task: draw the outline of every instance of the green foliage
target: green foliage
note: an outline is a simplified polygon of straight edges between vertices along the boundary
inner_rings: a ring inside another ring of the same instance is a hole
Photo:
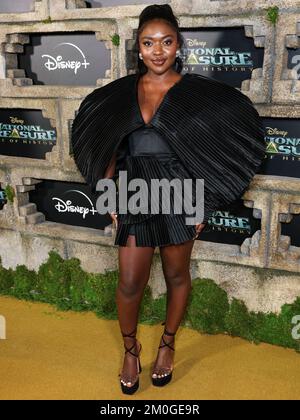
[[[15,194],[13,187],[11,185],[7,185],[4,189],[5,195],[6,197],[9,202],[13,203],[14,198]]]
[[[96,311],[97,316],[106,318],[111,319],[117,319],[117,306],[115,300],[115,296],[117,285],[118,280],[118,276],[116,271],[109,271],[105,273],[105,278],[103,275],[99,275],[95,276],[97,280],[95,284],[97,292],[98,300],[97,298],[98,304]]]
[[[253,342],[257,342],[255,335],[256,320],[252,313],[249,313],[247,308],[245,304],[239,300],[233,299],[228,312],[225,317],[225,321],[226,329],[229,334],[233,336],[238,336],[246,339]]]
[[[115,34],[111,36],[111,40],[114,46],[119,46],[120,44],[120,36],[117,34]]]
[[[266,342],[275,345],[279,345],[284,347],[288,347],[297,349],[300,343],[296,343],[298,342],[292,338],[292,326],[291,322],[292,318],[288,319],[281,315],[270,313],[263,316],[261,314],[257,314],[257,319],[258,323],[256,331],[257,340]]]
[[[226,326],[227,332],[233,336],[238,336],[256,343],[265,342],[271,344],[294,349],[300,352],[300,340],[293,339],[292,334],[292,330],[293,326],[291,322],[294,316],[300,314],[300,297],[292,304],[287,304],[282,307],[280,314],[268,313],[259,313],[249,312],[244,303],[234,299],[231,305],[230,310],[226,318]]]
[[[279,8],[276,6],[272,7],[269,7],[267,10],[267,18],[273,25],[277,25],[276,24],[278,20],[279,14]]]
[[[188,308],[186,316],[186,321],[194,328],[202,332],[205,332],[211,334],[217,334],[225,331],[225,317],[229,310],[229,304],[226,292],[219,287],[212,281],[208,279],[198,279],[193,281],[193,285],[190,302]]]
[[[82,270],[80,264],[80,260],[76,258],[65,260],[65,263],[68,274],[69,281],[68,282],[68,297],[72,310],[79,311],[88,310],[88,303],[85,297],[85,290],[88,279],[88,274]]]
[[[13,270],[11,269],[5,269],[2,265],[2,261],[0,256],[0,294],[4,294],[9,295],[11,292],[11,287],[12,289],[14,283],[13,274]]]
[[[14,296],[20,299],[32,300],[32,295],[31,293],[37,282],[37,273],[33,270],[28,270],[25,265],[18,265],[13,275],[13,284],[11,292]]]
[[[48,261],[40,266],[38,272],[38,279],[36,287],[37,299],[46,302],[56,304],[57,308],[63,310],[71,309],[72,305],[71,304],[70,294],[71,276],[67,261],[65,261],[60,255],[53,251],[50,251]]]
[[[6,269],[2,266],[0,257],[0,294],[13,296],[17,298],[50,303],[55,305],[59,310],[94,311],[100,318],[111,319],[117,319],[116,290],[118,282],[118,271],[108,271],[104,274],[96,274],[83,271],[79,259],[75,258],[64,260],[56,251],[51,250],[47,261],[40,266],[38,272],[28,269],[23,265],[18,265],[15,270],[11,269]],[[300,352],[300,341],[292,338],[292,320],[295,315],[300,315],[300,297],[292,304],[287,304],[283,306],[280,314],[249,312],[245,304],[234,298],[230,304],[226,292],[209,279],[195,279],[192,283],[192,290],[183,324],[201,332],[211,334],[227,333],[233,336],[238,336],[255,343],[264,342],[294,349]],[[142,300],[139,317],[140,322],[149,325],[160,323],[165,320],[166,304],[166,295],[153,299],[150,287],[147,286]]]
[[[265,323],[264,328],[260,331],[259,331],[262,342],[266,336],[269,343],[282,346],[297,349],[295,350],[300,351],[300,340],[293,339],[291,332],[292,327],[291,321],[293,317],[300,314],[300,296],[295,302],[291,304],[287,304],[283,305],[281,309],[281,313],[274,319],[275,314],[270,314],[264,318]]]

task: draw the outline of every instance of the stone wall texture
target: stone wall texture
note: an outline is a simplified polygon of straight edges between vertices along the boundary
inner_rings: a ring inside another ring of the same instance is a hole
[[[64,225],[46,221],[44,215],[36,210],[35,204],[29,202],[28,192],[34,189],[36,184],[45,179],[79,182],[83,181],[69,152],[70,146],[69,122],[73,119],[81,101],[94,87],[45,86],[34,85],[17,66],[17,54],[22,52],[30,33],[66,31],[94,31],[98,39],[106,42],[106,46],[111,52],[111,67],[105,78],[97,81],[97,85],[101,86],[128,73],[126,66],[126,48],[138,24],[138,17],[145,4],[108,7],[88,9],[82,0],[35,0],[34,10],[24,13],[0,13],[0,108],[23,108],[39,109],[57,131],[57,144],[42,163],[39,159],[25,159],[0,155],[0,183],[2,188],[9,184],[13,187],[16,195],[13,203],[8,202],[0,213],[0,254],[3,266],[15,268],[19,263],[36,270],[48,257],[49,250],[54,249],[65,258],[79,257],[84,269],[90,272],[102,272],[118,269],[118,248],[113,245],[115,232],[109,226],[104,231]],[[300,248],[291,245],[290,238],[281,234],[281,226],[300,213],[300,179],[275,176],[256,175],[243,197],[245,206],[253,209],[253,215],[261,220],[261,229],[239,246],[196,241],[192,255],[191,272],[193,279],[199,276],[210,278],[226,290],[230,296],[244,300],[249,309],[256,311],[279,311],[282,304],[293,302],[300,294]],[[294,0],[267,1],[231,0],[171,0],[170,4],[180,20],[180,26],[187,28],[200,27],[225,27],[244,26],[247,36],[254,38],[255,45],[265,47],[263,67],[253,71],[250,79],[243,82],[241,89],[254,103],[261,116],[300,118],[300,82],[292,71],[287,68],[287,47],[299,47],[300,27],[300,1]],[[150,284],[155,297],[166,291],[160,260],[159,249],[156,249],[151,272]],[[267,18],[267,9],[273,6],[279,6],[279,20],[274,26]],[[120,45],[115,47],[110,38],[115,33],[120,34]]]

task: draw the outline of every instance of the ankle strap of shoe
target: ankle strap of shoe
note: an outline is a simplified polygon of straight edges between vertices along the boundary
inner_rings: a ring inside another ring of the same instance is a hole
[[[134,356],[137,357],[138,357],[138,354],[133,353],[132,350],[135,348],[136,344],[135,342],[130,348],[127,348],[125,344],[124,345],[125,350],[125,354],[128,353],[129,353]]]
[[[170,336],[175,336],[176,335],[176,331],[175,333],[171,333],[169,332],[165,329],[164,328],[164,333],[162,334]]]
[[[135,335],[136,337],[136,333],[137,329],[136,327],[130,334],[124,334],[122,331],[122,336],[125,337],[132,338],[135,340],[134,344],[131,347],[127,348],[124,342],[125,354],[128,353],[129,353],[134,356],[137,357],[139,356],[131,351],[136,347],[136,341],[137,341]]]
[[[170,336],[175,336],[176,335],[176,331],[175,333],[171,333],[167,331],[166,327],[165,327],[163,335],[164,334]],[[165,325],[166,324],[165,320],[161,325]]]
[[[166,342],[164,338],[164,335],[162,335],[162,340],[164,344],[161,344],[159,347],[159,349],[167,346],[168,347],[173,351],[175,351],[174,347],[173,347],[170,345],[174,343],[174,339],[169,342]],[[171,334],[170,335],[172,335],[172,336],[176,334]],[[166,334],[167,335],[169,335],[170,334]],[[165,335],[165,331],[164,333]]]

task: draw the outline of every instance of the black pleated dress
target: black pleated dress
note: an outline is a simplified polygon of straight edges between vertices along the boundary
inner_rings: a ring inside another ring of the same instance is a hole
[[[127,171],[127,182],[135,178],[139,178],[145,180],[148,186],[148,208],[151,208],[150,202],[151,198],[151,179],[166,179],[170,180],[177,178],[181,180],[183,186],[183,180],[192,178],[177,156],[164,139],[150,123],[146,124],[125,137],[122,147],[118,150],[117,157],[117,161],[123,160],[123,166],[118,168]],[[135,215],[131,213],[120,214],[117,208],[118,218],[118,227],[115,239],[115,245],[125,246],[129,235],[135,235],[136,242],[136,246],[148,246],[152,247],[179,244],[194,238],[197,232],[195,225],[186,225],[185,217],[191,217],[195,214],[186,214],[184,211],[180,214],[175,214],[174,209],[174,191],[171,187],[170,200],[170,212],[167,214],[162,214],[162,194],[160,194],[159,203],[159,214],[144,214],[140,213]],[[211,213],[206,208],[203,223],[206,223]],[[192,196],[192,202],[195,206],[195,190],[193,187]],[[130,197],[130,192],[128,192],[128,200]]]
[[[128,135],[132,148],[123,160],[124,167],[128,172],[128,179],[143,178],[149,185],[152,178],[180,178],[204,181],[204,221],[208,221],[214,211],[225,208],[241,198],[265,158],[266,153],[265,130],[259,115],[250,99],[237,89],[222,82],[194,73],[185,73],[181,79],[167,91],[149,125],[144,123],[138,101],[138,82],[140,73],[122,77],[92,91],[81,103],[77,114],[72,124],[71,144],[74,161],[86,182],[94,193],[99,180],[104,178],[109,164],[113,156],[119,149]],[[118,229],[115,243],[125,245],[130,228],[135,233],[138,246],[158,246],[181,243],[192,238],[195,232],[195,226],[186,225],[184,214],[123,214],[123,203],[120,203]],[[162,146],[165,154],[171,152],[165,150],[166,143],[176,155],[162,160]],[[135,149],[136,143],[144,149]],[[123,190],[122,175],[119,179]],[[209,229],[209,222],[203,231]],[[115,177],[119,174],[116,167]]]

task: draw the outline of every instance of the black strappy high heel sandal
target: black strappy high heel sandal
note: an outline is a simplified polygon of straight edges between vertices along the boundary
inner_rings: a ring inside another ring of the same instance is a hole
[[[155,386],[161,387],[164,386],[170,382],[172,378],[173,369],[172,367],[172,371],[168,374],[162,377],[158,378],[159,377],[155,378],[152,377],[152,384]],[[161,345],[157,348],[159,349],[163,347],[168,347],[173,351],[175,351],[175,349],[169,344],[173,343],[174,342],[174,338],[171,342],[171,343],[166,343],[164,339],[163,335],[173,336],[174,337],[176,333],[171,333],[166,330],[166,328],[165,327],[162,337],[161,337],[164,344]],[[165,325],[165,323],[162,323],[162,325]]]
[[[132,352],[132,350],[135,346],[137,341],[135,336],[136,334],[136,327],[135,329],[132,333],[128,334],[122,334],[123,337],[128,337],[136,339],[132,347],[129,348],[128,349],[124,343],[125,350],[125,354],[128,352],[134,356],[137,357],[138,365],[138,373],[139,375],[142,371],[142,367],[141,367],[139,355],[142,348],[142,346],[140,343],[140,348],[138,353],[137,355]],[[124,384],[120,381],[122,391],[124,394],[131,395],[135,393],[138,390],[139,386],[139,377],[136,382],[132,386],[128,386]],[[121,374],[119,374],[120,378]]]

